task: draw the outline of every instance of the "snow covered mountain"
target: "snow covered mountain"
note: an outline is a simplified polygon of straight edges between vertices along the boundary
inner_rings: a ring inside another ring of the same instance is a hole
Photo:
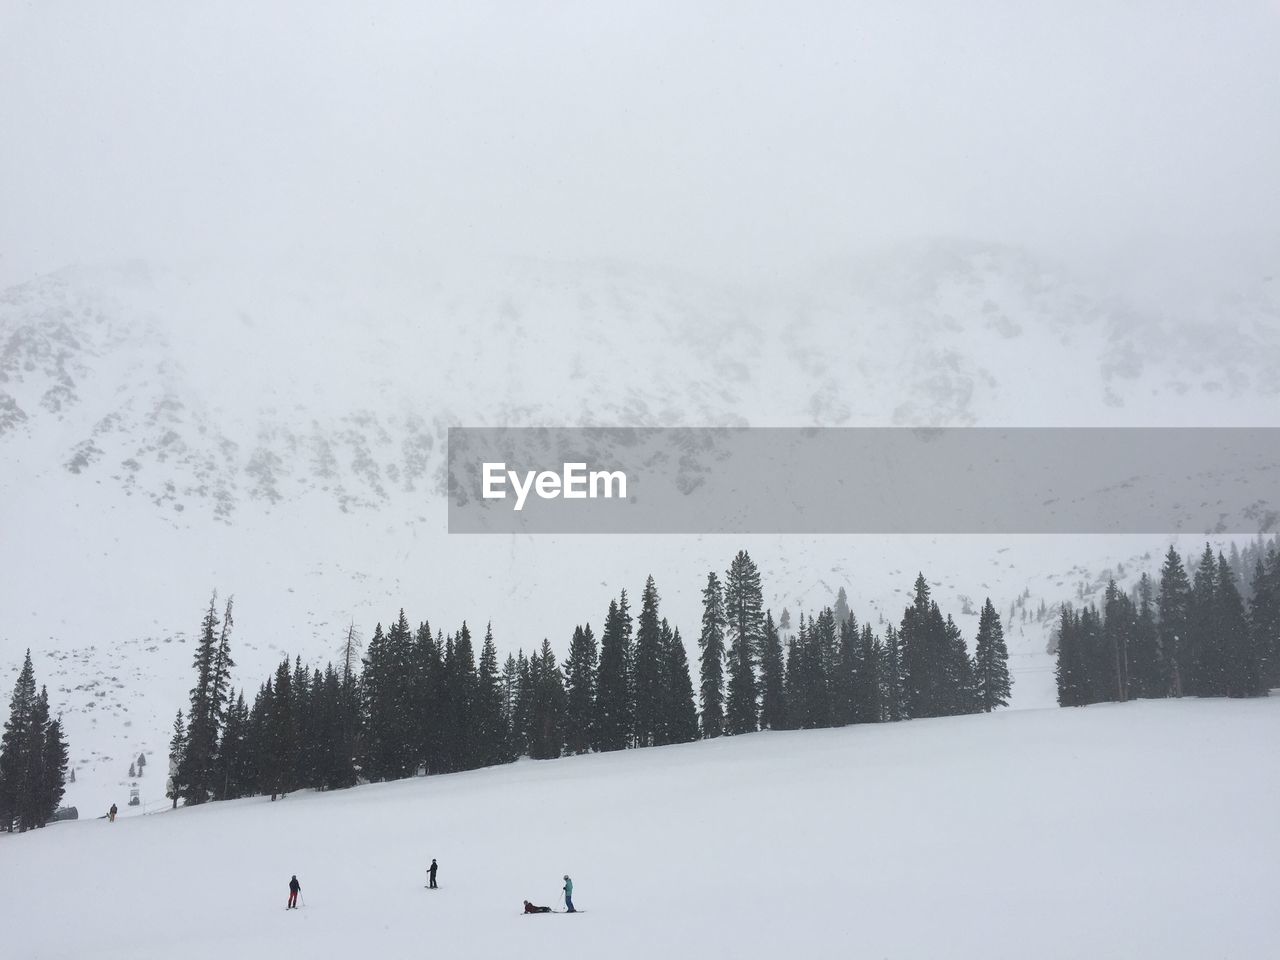
[[[1185,455],[1187,487],[1170,488],[1178,535],[449,535],[447,432],[458,427],[1048,427],[1280,427],[1280,82],[1276,4],[950,4],[929,0],[805,4],[373,3],[0,3],[0,706],[29,651],[69,745],[77,821],[0,837],[0,955],[22,958],[370,956],[975,957],[1249,957],[1265,954],[1275,890],[1276,699],[1181,699],[1054,709],[1054,626],[1062,604],[1099,602],[1111,578],[1128,590],[1174,546],[1185,558],[1280,530],[1280,493],[1237,491],[1280,465]],[[351,626],[365,639],[400,613],[443,632],[491,627],[500,655],[549,644],[562,658],[578,623],[600,629],[609,601],[655,577],[662,615],[695,646],[705,580],[745,548],[759,567],[765,606],[793,622],[837,600],[877,631],[900,620],[919,572],[972,646],[986,597],[1003,617],[1015,707],[988,715],[749,735],[358,786],[172,809],[164,794],[173,715],[189,706],[195,638],[212,593],[234,600],[231,683],[250,697],[283,657],[335,661]],[[817,515],[801,479],[837,475],[833,512],[865,476],[908,506],[921,502],[865,456],[866,473],[799,466],[752,489]],[[522,898],[553,905],[565,870],[576,878],[582,917],[516,915]],[[1147,490],[1146,461],[1061,503],[1118,502],[1117,490]],[[1030,511],[1059,508],[1039,480],[1011,474]],[[959,477],[937,445],[913,476]],[[280,910],[292,872],[303,884],[304,909]],[[430,858],[439,857],[442,889],[420,890]]]
[[[703,578],[745,546],[761,564],[770,606],[814,610],[845,586],[858,617],[897,620],[916,570],[929,574],[944,605],[959,616],[990,595],[1003,612],[1014,602],[1051,605],[1104,587],[1106,569],[1150,570],[1167,544],[1148,538],[630,538],[618,544],[581,537],[447,537],[443,504],[445,436],[449,425],[915,425],[1264,424],[1280,382],[1280,311],[1274,278],[1179,314],[1156,311],[1004,246],[939,241],[894,249],[791,280],[739,286],[611,263],[482,262],[414,273],[286,268],[70,268],[5,291],[0,301],[0,526],[11,549],[0,591],[0,660],[8,677],[28,645],[67,720],[79,780],[71,800],[119,787],[130,755],[163,752],[169,724],[189,684],[187,639],[212,588],[237,597],[237,683],[257,684],[280,655],[329,658],[351,619],[365,632],[403,607],[443,627],[491,619],[503,652],[548,638],[560,649],[577,621],[600,619],[610,596],[656,575],[667,615],[692,639]],[[1046,620],[1011,624],[1019,706],[1052,702]],[[160,777],[143,785],[148,804],[160,801]]]

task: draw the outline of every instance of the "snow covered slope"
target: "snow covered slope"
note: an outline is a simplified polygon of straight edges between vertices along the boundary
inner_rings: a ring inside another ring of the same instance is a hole
[[[123,820],[68,823],[4,840],[0,895],[9,916],[43,919],[5,926],[5,955],[17,958],[118,960],[380,956],[564,958],[842,956],[974,960],[1099,957],[1252,958],[1270,954],[1280,847],[1273,802],[1280,788],[1280,697],[1253,701],[1163,701],[965,717],[826,731],[766,734],[674,747],[546,761],[321,794],[299,793],[275,803],[254,799]],[[579,916],[520,916],[522,899],[555,906],[565,872],[573,876]],[[285,912],[287,879],[296,872],[303,886],[304,908]],[[440,890],[424,890],[426,864],[440,860]]]

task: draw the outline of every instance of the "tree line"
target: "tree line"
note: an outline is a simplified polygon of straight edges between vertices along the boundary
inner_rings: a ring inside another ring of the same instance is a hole
[[[625,589],[609,603],[598,637],[589,623],[575,627],[563,662],[546,639],[535,650],[508,655],[501,665],[491,627],[486,630],[478,653],[468,624],[447,635],[424,621],[412,626],[403,609],[387,629],[378,623],[363,653],[351,627],[337,665],[306,666],[299,657],[283,660],[252,696],[229,688],[231,602],[219,620],[215,597],[205,614],[193,662],[196,677],[186,715],[177,713],[171,745],[169,797],[191,804],[258,794],[277,796],[299,788],[333,789],[370,781],[452,772],[512,761],[682,743],[767,729],[802,729],[976,712],[1007,705],[1010,685],[1001,621],[989,599],[982,610],[973,656],[952,617],[942,615],[922,574],[899,627],[888,626],[882,637],[838,605],[805,618],[784,642],[789,614],[780,626],[764,606],[759,570],[746,552],[738,552],[723,577],[709,573],[704,592],[696,695],[682,634],[661,614],[661,599],[653,576],[644,585],[637,614]]]
[[[29,648],[14,689],[9,713],[0,742],[0,832],[19,832],[42,827],[51,821],[63,797],[67,780],[68,748],[63,735],[60,717],[51,717],[47,689],[42,685],[38,692]]]
[[[1114,580],[1108,584],[1101,608],[1091,604],[1077,611],[1065,604],[1059,617],[1056,673],[1059,705],[1068,706],[1143,698],[1194,696],[1248,697],[1265,695],[1270,686],[1280,683],[1280,550],[1273,544],[1265,555],[1255,555],[1248,602],[1243,597],[1233,562],[1206,544],[1192,579],[1175,549],[1170,547],[1161,569],[1158,596],[1150,576],[1144,572],[1131,596],[1118,588]]]

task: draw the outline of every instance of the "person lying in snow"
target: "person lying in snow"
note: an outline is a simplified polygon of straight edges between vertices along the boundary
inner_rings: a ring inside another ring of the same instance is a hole
[[[526,900],[524,902],[524,914],[545,913],[553,912],[550,907],[533,905],[530,901]]]

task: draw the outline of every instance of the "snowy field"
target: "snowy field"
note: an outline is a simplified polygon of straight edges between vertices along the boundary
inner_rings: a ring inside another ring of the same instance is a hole
[[[0,840],[0,941],[5,958],[274,959],[285,957],[579,957],[1138,958],[1261,958],[1276,949],[1275,891],[1280,880],[1280,696],[1258,701],[1171,701],[1027,711],[815,732],[775,733],[643,751],[563,759],[270,801],[253,799],[118,821],[86,820]],[[564,872],[573,875],[580,916],[521,916],[522,899],[555,906]],[[304,908],[286,913],[287,881],[295,872],[303,885]],[[425,890],[425,867],[434,855],[440,862],[440,890]]]

